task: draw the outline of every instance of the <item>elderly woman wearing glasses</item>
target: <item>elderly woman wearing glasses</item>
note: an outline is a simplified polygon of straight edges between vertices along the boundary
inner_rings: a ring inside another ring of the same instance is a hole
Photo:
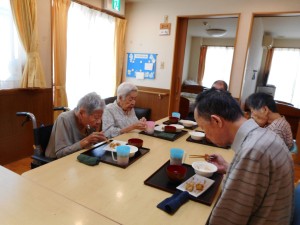
[[[45,155],[50,158],[60,158],[84,148],[87,148],[98,142],[105,141],[106,137],[104,136],[103,132],[100,132],[102,116],[105,106],[105,102],[99,95],[93,92],[86,95],[80,99],[78,103],[76,108],[72,110],[67,112],[61,113],[55,122],[52,131],[50,138],[49,143],[46,149]]]
[[[117,98],[114,103],[108,104],[103,114],[103,121],[102,128],[107,138],[109,138],[117,136],[121,134],[129,132],[136,129],[141,130],[146,130],[146,119],[144,118],[138,120],[135,113],[134,108],[136,100],[138,94],[137,90],[138,90],[136,86],[128,82],[125,82],[118,86],[117,93]]]

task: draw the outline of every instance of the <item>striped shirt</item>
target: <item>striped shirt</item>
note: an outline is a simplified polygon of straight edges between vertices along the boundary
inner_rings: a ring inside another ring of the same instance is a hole
[[[138,118],[136,116],[134,109],[132,108],[130,112],[126,114],[121,107],[119,107],[116,101],[114,103],[108,104],[104,111],[102,119],[102,129],[104,132],[105,136],[109,138],[117,136],[121,134],[121,132],[120,134],[121,129],[125,128],[137,122],[138,122]]]
[[[267,128],[273,131],[277,134],[283,139],[285,143],[288,147],[290,149],[293,145],[293,137],[290,124],[287,122],[284,116],[281,117],[273,121],[270,125],[265,128]]]
[[[253,119],[249,119],[239,128],[231,148],[235,151],[235,156],[228,169],[221,196],[212,212],[209,224],[216,225],[289,225],[291,221],[293,208],[294,182],[293,162],[288,150],[282,139],[273,132],[267,129],[261,128],[257,125]]]

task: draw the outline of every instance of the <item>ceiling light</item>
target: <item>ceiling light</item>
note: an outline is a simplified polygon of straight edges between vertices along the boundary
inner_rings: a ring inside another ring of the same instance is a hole
[[[207,34],[213,37],[220,37],[225,35],[227,31],[225,29],[209,28],[210,29],[206,29]]]

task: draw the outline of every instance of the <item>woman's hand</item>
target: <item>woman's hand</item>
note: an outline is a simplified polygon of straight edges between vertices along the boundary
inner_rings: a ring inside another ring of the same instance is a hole
[[[143,117],[138,121],[145,122],[148,120],[144,117]]]
[[[209,156],[205,158],[205,160],[217,166],[219,174],[220,173],[225,174],[228,168],[228,164],[221,155],[217,154],[213,154],[209,155]]]
[[[102,141],[106,141],[107,139],[104,134],[103,132],[94,132],[92,133],[83,139],[82,139],[80,143],[82,148],[87,148],[97,143]]]
[[[142,117],[142,119],[138,121],[138,122],[134,124],[134,129],[145,130],[147,127],[146,121],[141,120],[143,119]],[[145,117],[144,119],[146,120]]]

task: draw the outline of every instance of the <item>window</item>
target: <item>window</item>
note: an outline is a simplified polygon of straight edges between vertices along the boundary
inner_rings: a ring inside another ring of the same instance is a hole
[[[87,93],[94,91],[101,95],[102,98],[110,97],[114,95],[115,79],[114,39],[115,27],[115,18],[109,15],[89,8],[73,2],[72,1],[68,14],[67,43],[67,61],[66,84],[66,89],[68,101],[68,106],[72,108],[76,107],[78,100]]]
[[[211,87],[215,80],[223,80],[229,85],[231,71],[233,56],[234,47],[218,47],[208,46],[207,49],[205,64],[204,77],[203,75],[202,85],[206,87]]]
[[[300,49],[284,48],[275,48],[273,55],[272,62],[268,79],[267,84],[271,85],[275,85],[276,89],[274,99],[286,102],[292,103],[296,107],[300,108],[300,97],[299,99],[300,93]]]
[[[17,31],[16,32],[15,26],[12,15],[10,5],[10,0],[2,0],[0,3],[0,50],[1,48],[0,55],[0,89],[19,88],[22,77],[22,73],[25,63],[26,59],[26,55],[22,45],[20,42]]]

